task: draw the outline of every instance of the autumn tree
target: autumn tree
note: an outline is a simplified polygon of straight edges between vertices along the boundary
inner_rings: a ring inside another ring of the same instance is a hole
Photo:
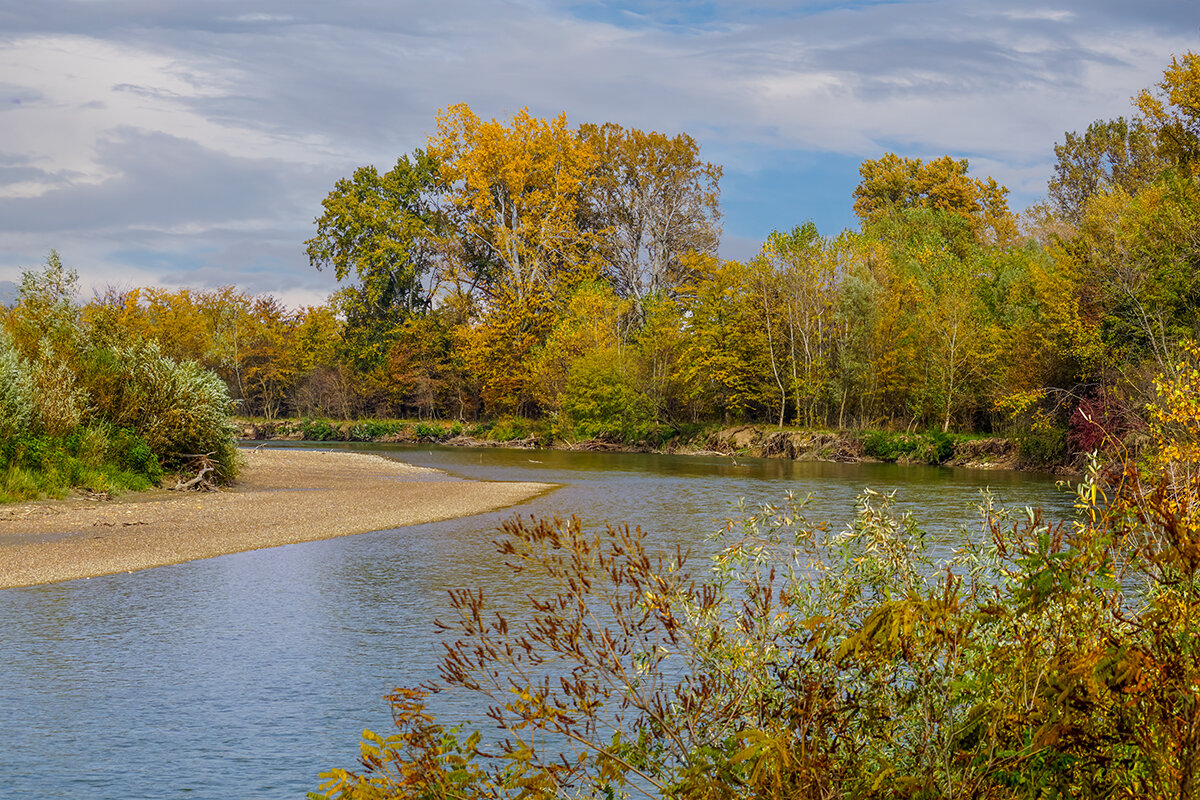
[[[998,184],[994,178],[980,179],[968,177],[969,161],[945,156],[926,162],[919,158],[903,158],[889,153],[876,160],[866,159],[860,167],[861,181],[853,193],[855,211],[864,226],[871,224],[892,211],[913,208],[928,208],[957,214],[967,222],[975,238],[982,243],[1005,245],[1016,236],[1016,222],[1007,205],[1008,188]]]
[[[1182,170],[1187,176],[1193,176],[1200,156],[1200,55],[1189,51],[1181,57],[1172,57],[1171,64],[1165,69],[1163,79],[1157,86],[1157,91],[1143,90],[1135,99],[1146,125],[1156,138],[1160,154]]]
[[[767,350],[764,330],[757,312],[757,298],[748,275],[749,267],[741,262],[707,259],[695,264],[705,277],[697,282],[695,292],[688,302],[687,336],[682,363],[682,377],[697,412],[724,417],[728,420],[743,419],[751,413],[774,404],[768,399],[770,391],[765,364]]]
[[[829,346],[833,335],[832,314],[840,278],[835,260],[811,221],[786,232],[773,231],[768,237],[757,260],[777,280],[779,296],[779,317],[773,321],[764,301],[763,321],[768,340],[778,338],[783,347],[783,369],[785,382],[794,399],[797,422],[809,426],[816,424],[819,416],[818,407],[825,398],[832,367]],[[771,355],[773,373],[775,357]],[[771,345],[769,355],[775,351]]]
[[[1119,117],[1114,120],[1093,122],[1083,134],[1067,132],[1063,143],[1055,145],[1056,164],[1048,188],[1050,202],[1057,213],[1074,225],[1080,224],[1088,199],[1118,188],[1130,197],[1150,183],[1161,173],[1167,162],[1156,151],[1155,138],[1142,120]]]
[[[297,371],[292,344],[296,326],[296,317],[271,295],[255,298],[252,306],[253,328],[247,332],[244,366],[244,377],[246,389],[246,411],[274,419],[285,409],[290,398],[294,396],[294,387]]]
[[[430,137],[428,152],[440,161],[449,221],[461,243],[454,268],[459,281],[482,292],[489,302],[507,294],[517,303],[532,293],[552,292],[561,285],[595,272],[593,234],[580,227],[587,195],[594,182],[595,151],[568,127],[564,113],[551,120],[536,118],[523,108],[507,123],[479,118],[466,104],[457,104],[437,113],[437,133]]]
[[[722,168],[700,159],[698,142],[684,132],[673,136],[633,129],[627,130],[614,123],[581,126],[579,136],[596,153],[595,174],[590,203],[590,224],[600,232],[600,246],[615,288],[624,296],[632,298],[640,311],[647,297],[673,294],[692,279],[685,270],[687,252],[715,255],[720,235],[719,184]]]
[[[1095,294],[1105,339],[1111,348],[1129,348],[1152,359],[1157,371],[1170,374],[1178,340],[1195,336],[1200,330],[1200,228],[1200,189],[1194,180],[1177,176],[1157,183],[1132,199],[1119,190],[1093,199],[1082,223],[1079,237],[1064,248],[1064,257],[1074,259],[1082,275],[1084,291]]]

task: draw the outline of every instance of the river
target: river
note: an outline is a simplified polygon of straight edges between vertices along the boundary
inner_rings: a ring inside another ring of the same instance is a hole
[[[553,482],[562,487],[515,509],[475,517],[225,556],[126,574],[0,592],[0,797],[79,798],[301,798],[319,785],[318,773],[333,766],[354,767],[362,728],[384,731],[391,724],[383,693],[435,677],[440,640],[431,621],[450,617],[445,595],[450,587],[481,586],[493,594],[506,595],[513,589],[490,544],[498,524],[513,514],[576,514],[591,525],[607,520],[640,524],[665,546],[683,545],[701,553],[740,497],[750,504],[781,501],[787,492],[815,496],[808,516],[844,526],[862,489],[897,490],[898,506],[911,509],[946,551],[962,538],[985,486],[1008,505],[1037,505],[1064,515],[1071,501],[1049,476],[885,464],[838,464],[641,454],[347,445],[343,448],[376,452],[467,478]],[[436,710],[443,719],[484,721],[481,708],[440,697]]]

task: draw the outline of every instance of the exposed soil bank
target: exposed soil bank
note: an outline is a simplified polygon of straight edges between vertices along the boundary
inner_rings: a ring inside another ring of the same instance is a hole
[[[689,437],[677,435],[658,444],[595,439],[578,441],[548,440],[536,435],[502,440],[466,435],[461,424],[369,422],[343,423],[277,420],[268,422],[238,422],[239,435],[246,440],[300,440],[312,438],[315,431],[325,441],[361,441],[383,443],[437,443],[450,446],[545,448],[576,450],[700,454],[792,459],[803,461],[861,462],[890,461],[987,469],[1020,469],[1018,449],[1012,440],[1000,437],[972,438],[950,435],[942,445],[927,434],[860,432],[779,431],[771,426],[740,425],[718,430],[701,431]]]
[[[262,450],[246,453],[247,461],[236,484],[226,491],[203,493],[156,491],[105,501],[77,499],[0,506],[0,589],[131,571],[242,551],[348,535],[477,514],[519,503],[554,488],[552,484],[469,481],[372,455],[288,450]]]

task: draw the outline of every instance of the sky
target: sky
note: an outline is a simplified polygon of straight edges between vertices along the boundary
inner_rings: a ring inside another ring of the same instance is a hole
[[[770,232],[813,220],[826,235],[855,225],[851,198],[861,161],[891,151],[903,156],[968,158],[974,176],[992,176],[1011,189],[1010,204],[1018,212],[1043,197],[1058,141],[1095,120],[1131,114],[1131,95],[1159,81],[1172,55],[1200,49],[1200,4],[1193,0],[848,0],[632,0],[392,0],[0,0],[0,296],[55,248],[80,277],[84,299],[106,288],[235,286],[251,293],[271,293],[292,306],[322,302],[336,287],[333,276],[310,267],[303,248],[333,182],[366,163],[389,169],[398,157],[424,145],[440,108],[466,101],[480,117],[505,119],[525,107],[540,117],[565,112],[571,124],[612,121],[629,128],[693,135],[706,159],[722,165],[723,256],[750,258]]]

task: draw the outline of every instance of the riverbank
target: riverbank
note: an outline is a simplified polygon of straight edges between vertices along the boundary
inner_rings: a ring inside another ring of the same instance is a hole
[[[1022,456],[1020,442],[1004,437],[926,432],[780,430],[772,426],[746,424],[727,427],[693,425],[681,430],[664,427],[639,440],[629,441],[615,437],[596,439],[570,439],[546,434],[510,420],[490,426],[452,422],[414,422],[383,420],[342,421],[287,419],[283,420],[236,420],[239,438],[251,441],[289,440],[389,443],[435,443],[447,446],[532,448],[593,451],[644,452],[685,455],[719,455],[849,463],[866,462],[891,462],[1005,470],[1051,471],[1070,475],[1079,472],[1069,463],[1039,463]]]
[[[114,500],[73,499],[0,506],[0,588],[33,585],[137,570],[245,551],[386,529],[482,513],[517,504],[554,488],[552,484],[469,481],[451,478],[443,473],[365,454],[263,449],[246,453],[246,463],[235,485],[224,491],[206,493],[155,491],[133,494]]]

